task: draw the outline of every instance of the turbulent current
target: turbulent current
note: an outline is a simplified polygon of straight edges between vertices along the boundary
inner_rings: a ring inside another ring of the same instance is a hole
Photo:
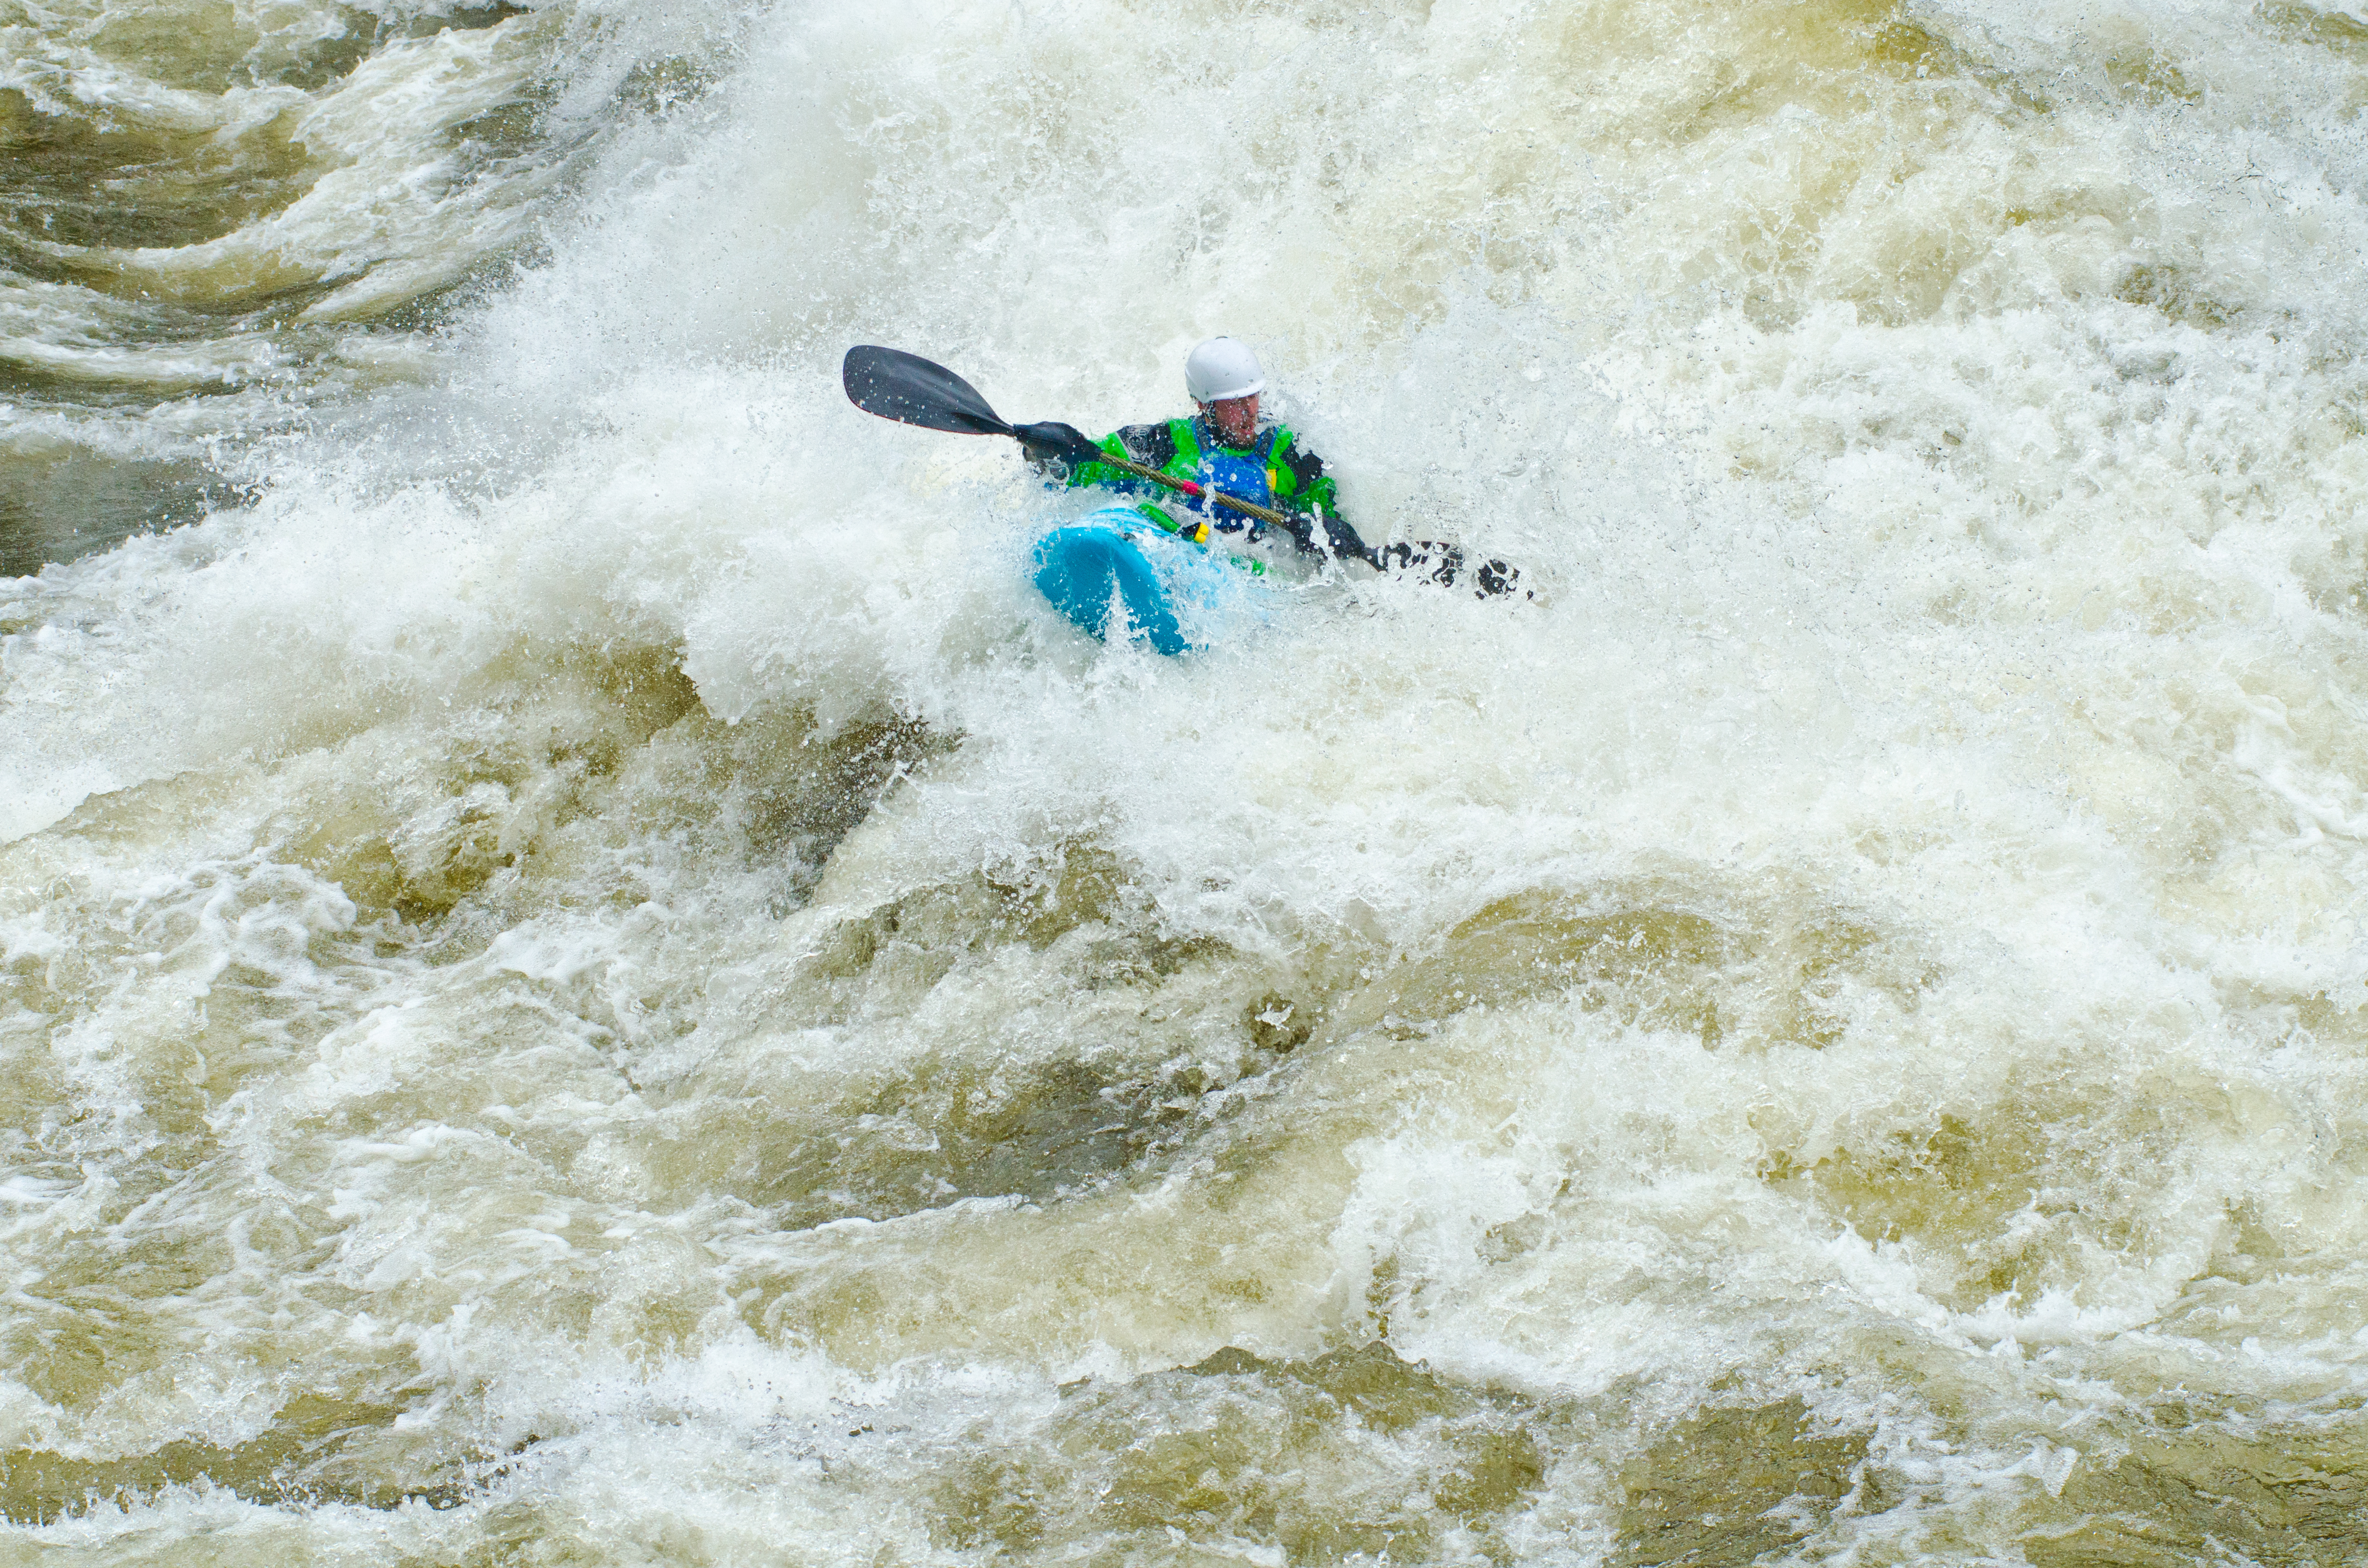
[[[28,1563],[2362,1563],[2368,1537],[2368,14],[2288,0],[1707,0],[640,5],[632,0],[0,0],[0,1561]],[[1182,659],[1086,640],[1029,586],[1029,541],[1084,504],[1047,494],[1009,444],[867,419],[837,382],[850,343],[905,347],[961,369],[1008,415],[1108,428],[1185,412],[1183,351],[1216,332],[1245,338],[1368,539],[1452,539],[1520,564],[1534,598],[1486,600],[1351,568],[1288,585],[1268,623]]]

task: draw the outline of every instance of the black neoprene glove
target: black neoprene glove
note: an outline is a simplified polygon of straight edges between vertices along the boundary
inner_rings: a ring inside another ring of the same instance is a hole
[[[1299,550],[1309,554],[1329,554],[1341,560],[1360,560],[1380,567],[1382,555],[1367,545],[1349,524],[1326,514],[1289,513],[1286,526]],[[1316,530],[1319,517],[1324,534],[1323,544],[1316,542]]]
[[[1073,466],[1096,461],[1107,456],[1088,437],[1073,426],[1062,422],[1044,422],[1014,426],[1011,433],[1019,439],[1029,460],[1041,465],[1058,463]]]

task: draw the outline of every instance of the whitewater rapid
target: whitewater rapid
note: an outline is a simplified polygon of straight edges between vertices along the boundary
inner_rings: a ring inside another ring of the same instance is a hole
[[[2347,1563],[2368,1550],[2368,17],[2296,4],[938,4],[873,6],[118,5],[0,10],[1,208],[0,650],[0,1539],[28,1562]],[[1061,510],[1004,444],[868,420],[837,385],[850,343],[891,343],[955,366],[1011,417],[1109,427],[1183,412],[1182,353],[1212,332],[1247,338],[1367,538],[1452,538],[1520,563],[1536,599],[1491,603],[1359,574],[1297,588],[1274,625],[1181,661],[1085,641],[1028,587],[1027,544]]]

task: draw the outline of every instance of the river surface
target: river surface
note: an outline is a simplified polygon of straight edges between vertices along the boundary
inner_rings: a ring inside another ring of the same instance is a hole
[[[2322,1564],[2368,1562],[2368,14],[2276,0],[996,4],[0,0],[0,1562],[33,1564]],[[957,366],[1008,415],[1109,427],[1183,412],[1182,352],[1216,331],[1246,337],[1371,538],[1455,538],[1522,564],[1535,598],[1491,602],[1362,573],[1289,585],[1270,622],[1183,660],[1087,642],[1027,585],[1028,540],[1061,515],[1008,445],[869,420],[837,385],[848,345],[894,344]]]

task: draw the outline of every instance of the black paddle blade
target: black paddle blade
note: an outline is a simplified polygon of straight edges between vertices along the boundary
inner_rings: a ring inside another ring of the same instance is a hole
[[[909,353],[875,346],[857,346],[847,353],[843,365],[843,383],[848,396],[858,408],[882,417],[939,431],[999,435],[1014,434],[975,389],[950,369]]]
[[[1090,438],[1072,426],[1059,422],[1042,422],[1015,426],[1011,429],[1031,460],[1053,459],[1074,466],[1101,460],[1106,455]]]
[[[1508,597],[1519,591],[1526,598],[1534,597],[1533,591],[1519,589],[1520,570],[1499,559],[1489,559],[1473,568],[1460,545],[1419,540],[1412,543],[1393,543],[1377,551],[1375,563],[1383,570],[1450,587],[1463,581],[1472,587],[1476,597]]]
[[[1475,597],[1508,597],[1517,591],[1520,576],[1520,569],[1501,560],[1491,559],[1476,569],[1473,574],[1476,589]],[[1531,590],[1520,590],[1524,598],[1534,598],[1534,593]]]

